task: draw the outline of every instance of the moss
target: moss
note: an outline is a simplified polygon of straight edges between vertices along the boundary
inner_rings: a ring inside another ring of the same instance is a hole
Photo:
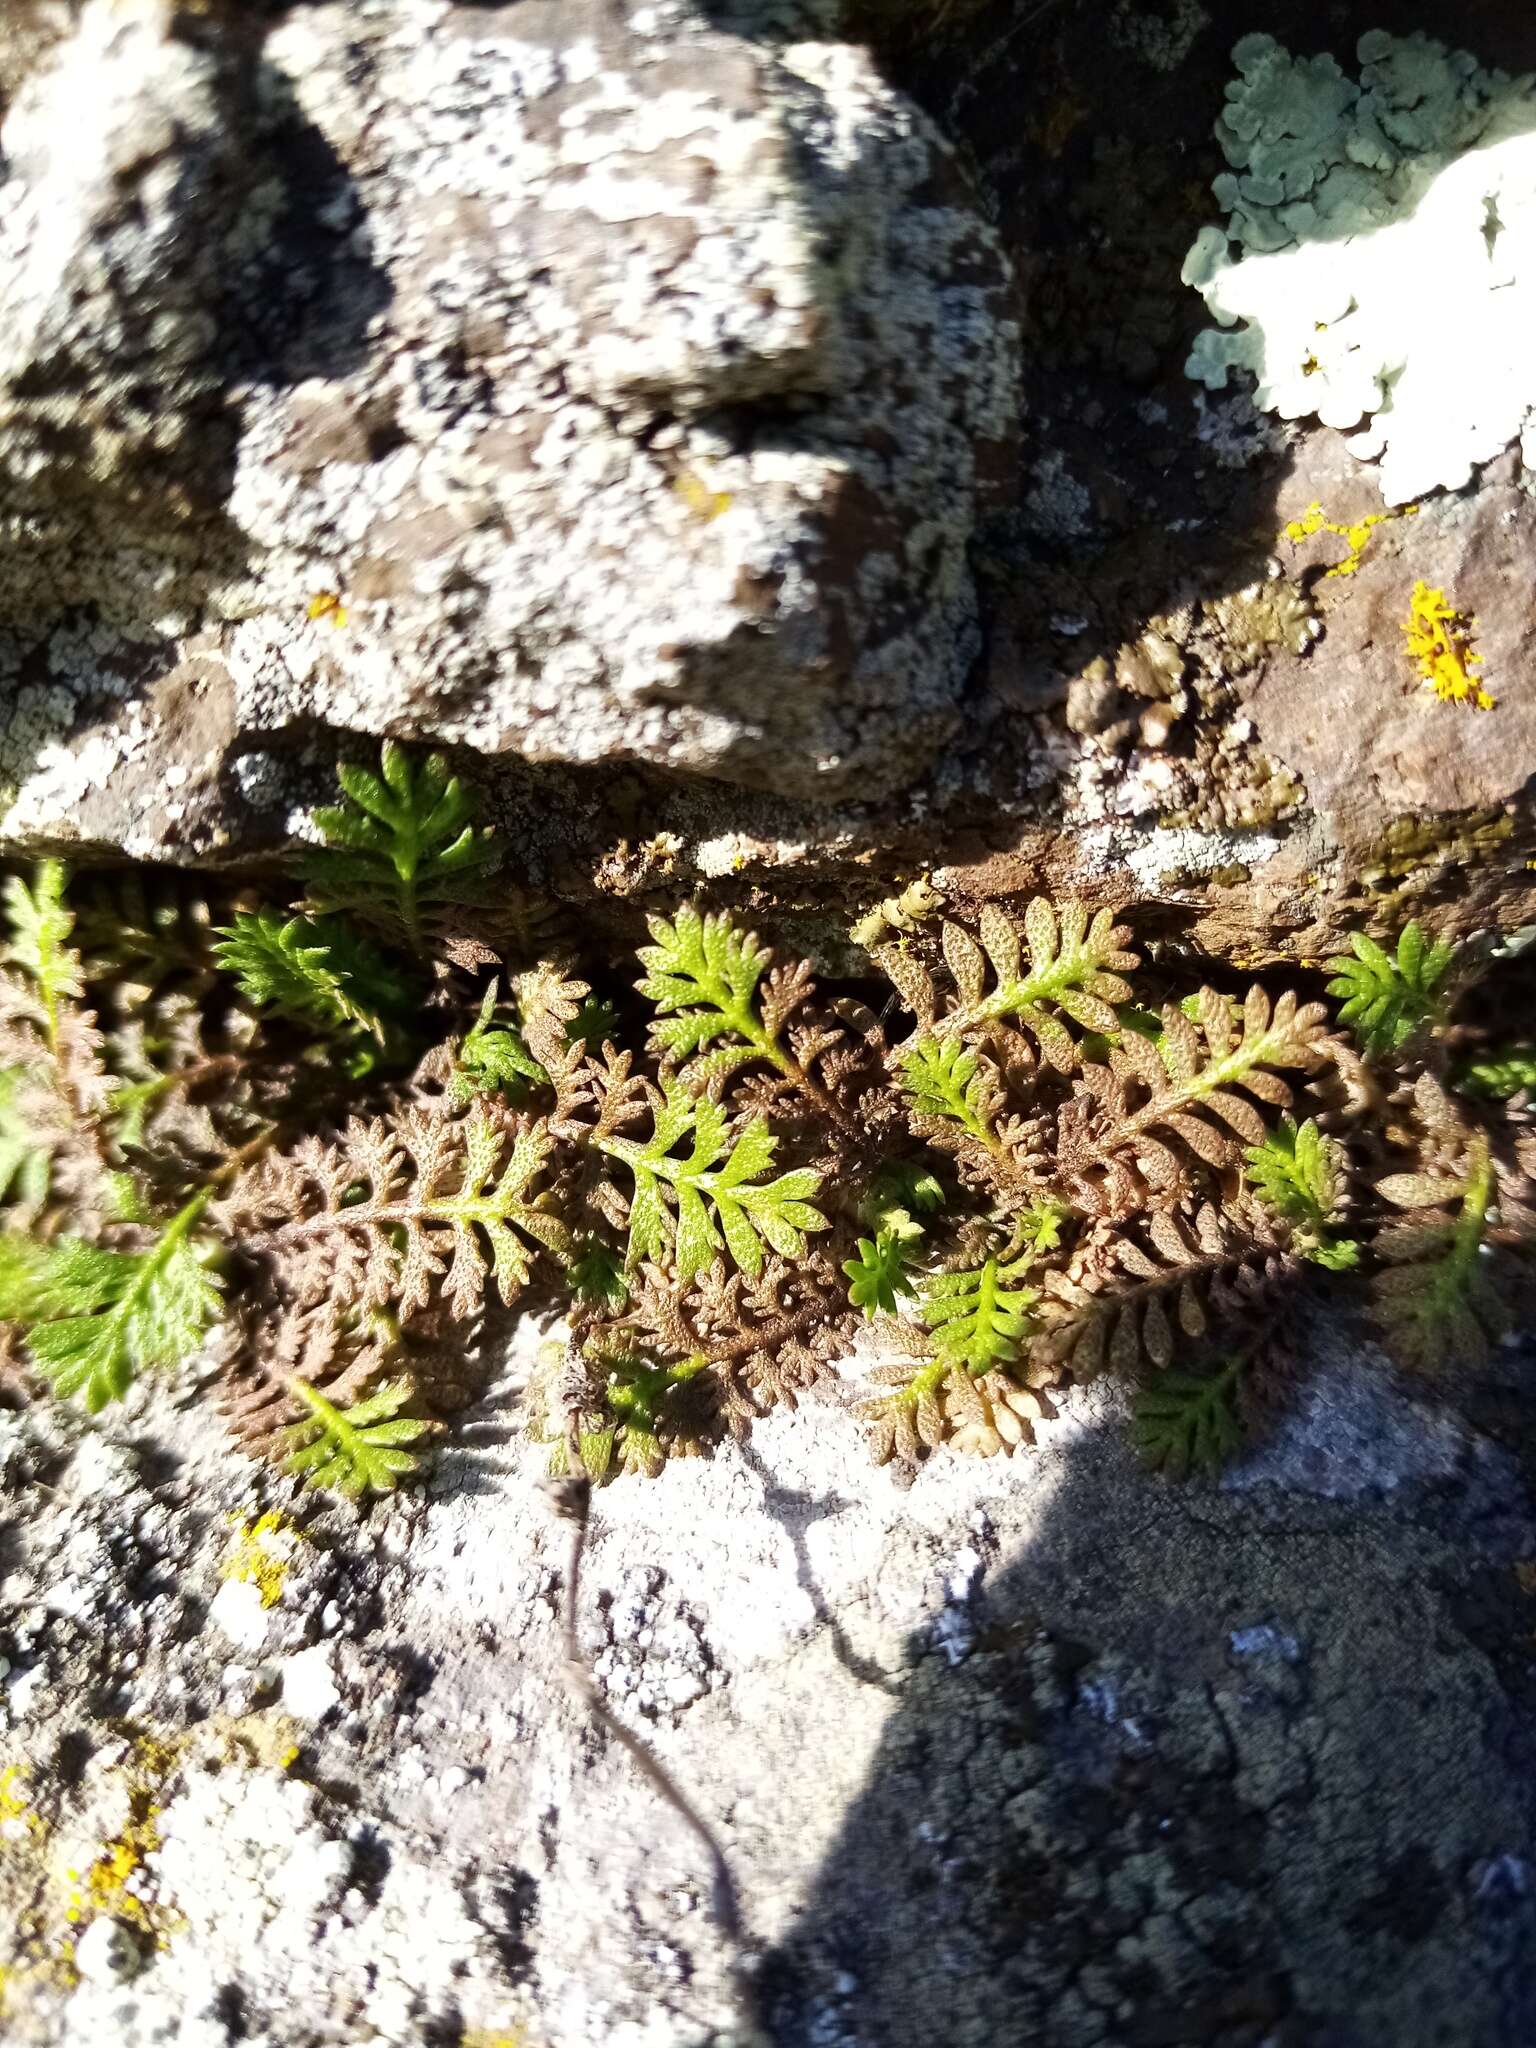
[[[1369,893],[1381,895],[1424,871],[1481,863],[1514,836],[1514,819],[1499,807],[1485,807],[1429,821],[1407,814],[1394,820],[1368,850],[1361,868],[1361,882]]]
[[[1206,615],[1223,645],[1225,674],[1235,675],[1253,667],[1278,648],[1297,656],[1306,653],[1322,630],[1317,611],[1306,591],[1289,577],[1277,576],[1253,583],[1206,605]]]

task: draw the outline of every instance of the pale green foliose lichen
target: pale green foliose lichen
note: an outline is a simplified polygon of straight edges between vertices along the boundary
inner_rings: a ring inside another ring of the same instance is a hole
[[[1221,326],[1198,335],[1185,370],[1212,390],[1224,386],[1233,367],[1254,372],[1256,405],[1287,420],[1317,415],[1325,424],[1354,431],[1348,446],[1362,459],[1378,459],[1383,498],[1393,504],[1466,483],[1474,467],[1523,435],[1529,463],[1536,464],[1536,358],[1527,341],[1536,328],[1536,79],[1489,70],[1421,34],[1401,38],[1373,29],[1357,41],[1358,82],[1329,55],[1295,58],[1266,33],[1245,36],[1232,51],[1237,71],[1215,131],[1231,169],[1213,181],[1227,223],[1202,229],[1182,268]]]

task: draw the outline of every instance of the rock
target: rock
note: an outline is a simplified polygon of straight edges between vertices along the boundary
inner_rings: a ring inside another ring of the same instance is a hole
[[[1536,2026],[1536,1725],[1527,1677],[1535,1523],[1528,1474],[1472,1417],[1518,1428],[1529,1356],[1505,1349],[1467,1383],[1414,1394],[1347,1331],[1317,1322],[1294,1404],[1225,1484],[1168,1482],[1140,1468],[1109,1388],[1077,1387],[1012,1457],[934,1456],[904,1492],[870,1467],[845,1384],[762,1418],[749,1439],[597,1493],[577,1628],[616,1715],[645,1739],[719,1837],[741,1894],[765,2030],[788,2048],[846,2041],[928,2048],[936,2010],[956,2048],[1225,2039],[1506,2048]],[[512,1392],[486,1410],[503,1450],[445,1437],[433,1493],[386,1517],[311,1500],[300,1511],[338,1576],[336,1636],[285,1661],[283,1703],[257,1713],[221,1694],[227,1646],[182,1604],[145,1599],[146,1559],[120,1532],[156,1521],[187,1602],[212,1599],[252,1477],[207,1417],[151,1381],[131,1416],[111,1410],[14,1487],[7,1642],[45,1628],[57,1676],[48,1713],[10,1730],[0,1793],[0,1943],[7,2045],[221,2043],[231,2012],[258,2048],[525,2036],[555,2047],[741,2039],[704,1850],[624,1747],[596,1730],[565,1684],[561,1575],[566,1541],[539,1484],[548,1462]],[[51,1619],[42,1606],[59,1558],[89,1550],[107,1563],[90,1616]],[[74,1483],[97,1438],[136,1445],[115,1492]],[[502,1387],[519,1385],[544,1336],[531,1316],[514,1322]],[[147,1964],[128,1987],[106,1972],[121,1919]],[[34,1957],[70,1954],[79,1935],[83,1983],[73,1991]],[[92,1923],[79,1929],[65,1869],[81,1871]],[[344,1672],[350,1713],[329,1712]]]
[[[249,1581],[230,1579],[223,1584],[208,1608],[208,1618],[241,1650],[257,1652],[265,1645],[269,1631],[269,1615],[263,1603],[259,1586]]]
[[[92,1921],[79,1937],[74,1950],[74,1963],[81,1976],[94,1983],[111,1983],[126,1980],[136,1973],[142,1960],[137,1941],[132,1931],[122,1921],[104,1915]]]
[[[303,1721],[320,1722],[339,1704],[341,1695],[334,1676],[332,1653],[326,1645],[317,1645],[282,1660],[282,1701],[285,1708]]]
[[[1414,914],[1455,935],[1536,921],[1536,718],[1530,609],[1513,599],[1536,541],[1536,493],[1515,447],[1457,492],[1372,528],[1349,576],[1338,529],[1384,508],[1371,471],[1326,427],[1237,432],[1246,398],[1217,419],[1182,373],[1199,299],[1178,268],[1209,206],[1187,169],[1208,139],[1231,67],[1222,35],[1197,37],[1177,82],[1152,86],[1136,40],[1104,43],[1089,11],[1056,9],[1042,34],[1000,46],[983,89],[964,47],[923,46],[903,82],[953,126],[991,184],[986,225],[928,118],[847,45],[792,41],[800,16],[749,35],[665,6],[622,21],[581,6],[270,5],[236,35],[227,9],[156,11],[96,8],[20,90],[6,123],[0,323],[59,343],[40,372],[0,387],[0,468],[12,525],[0,529],[0,780],[18,792],[0,824],[4,844],[236,866],[297,850],[340,750],[360,756],[382,730],[461,745],[520,883],[579,914],[593,951],[636,944],[645,910],[700,891],[843,973],[865,968],[844,935],[872,907],[926,873],[959,915],[1044,890],[1126,910],[1141,934],[1249,965],[1325,960],[1356,927],[1391,932]],[[1492,711],[1443,702],[1423,687],[1401,631],[1419,579],[1474,618]],[[148,124],[170,110],[189,175],[168,187],[114,94],[89,144],[53,165],[59,96],[82,71],[134,78]],[[112,350],[139,348],[164,299],[163,408],[113,383]],[[1536,32],[1504,10],[1480,29],[1479,59],[1520,74],[1536,63]],[[58,194],[57,262],[29,261],[40,194]],[[1005,475],[1014,362],[1022,375],[1025,458]],[[103,301],[92,252],[112,252],[120,313]],[[1291,537],[1316,504],[1335,530]],[[1058,156],[1067,111],[1086,148]]]
[[[145,1],[87,0],[74,35],[22,84],[4,124],[0,223],[0,478],[7,492],[0,667],[16,694],[3,753],[19,799],[9,830],[42,834],[73,810],[76,835],[146,852],[227,838],[219,779],[266,738],[328,725],[564,762],[631,760],[812,797],[909,780],[955,723],[957,694],[980,641],[965,548],[1014,424],[1016,348],[1005,262],[938,130],[847,43],[758,41],[712,29],[677,4],[627,15],[590,0],[530,0],[490,7],[296,5],[265,32]]]

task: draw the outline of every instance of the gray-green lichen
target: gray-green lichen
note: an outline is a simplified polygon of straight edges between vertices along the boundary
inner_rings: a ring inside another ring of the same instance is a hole
[[[1403,503],[1439,486],[1460,487],[1478,465],[1527,432],[1536,408],[1536,374],[1527,342],[1536,313],[1536,81],[1482,68],[1474,57],[1417,34],[1402,38],[1374,29],[1357,41],[1358,80],[1329,55],[1296,58],[1266,33],[1245,35],[1232,51],[1237,71],[1215,131],[1230,166],[1212,187],[1226,221],[1202,229],[1182,269],[1221,325],[1199,334],[1186,366],[1190,376],[1217,390],[1235,367],[1256,374],[1256,404],[1288,420],[1311,416],[1355,432],[1349,445],[1361,458],[1380,458],[1380,484],[1388,503]]]

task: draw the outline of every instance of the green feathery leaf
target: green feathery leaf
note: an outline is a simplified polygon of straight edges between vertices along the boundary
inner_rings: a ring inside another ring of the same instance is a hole
[[[934,1333],[937,1357],[979,1375],[1016,1360],[1020,1341],[1032,1327],[1030,1312],[1039,1297],[1039,1290],[1020,1283],[1035,1262],[1034,1251],[1005,1261],[991,1256],[978,1268],[934,1275],[925,1284],[921,1315]]]
[[[19,874],[7,877],[3,896],[11,937],[6,958],[26,973],[36,990],[48,1050],[57,1056],[61,1048],[61,1030],[67,1006],[84,995],[80,956],[69,946],[75,919],[63,901],[70,871],[57,858],[39,861],[31,890]]]
[[[997,1091],[978,1054],[956,1038],[942,1040],[926,1034],[913,1040],[899,1052],[900,1085],[919,1114],[953,1120],[982,1144],[993,1143]]]
[[[1246,1360],[1239,1356],[1214,1372],[1197,1374],[1166,1371],[1143,1383],[1136,1395],[1131,1437],[1145,1465],[1176,1478],[1195,1472],[1215,1473],[1241,1449],[1246,1433],[1238,1406],[1240,1383]]]
[[[484,907],[487,877],[501,858],[490,829],[474,826],[475,801],[439,753],[415,762],[406,747],[385,740],[378,774],[357,764],[340,764],[336,775],[348,802],[315,810],[314,824],[328,844],[305,861],[305,877],[316,909],[350,915],[386,939],[421,957],[429,954],[436,928],[453,908]]]
[[[413,995],[408,980],[373,946],[338,920],[265,911],[237,914],[234,925],[218,928],[217,964],[235,978],[242,993],[256,1009],[269,1011],[329,1036],[363,1032],[384,1048],[399,1049],[399,1017]]]
[[[195,1350],[220,1313],[219,1284],[206,1265],[210,1246],[194,1234],[208,1195],[201,1193],[186,1204],[145,1251],[125,1253],[66,1238],[41,1247],[13,1237],[0,1242],[0,1319],[25,1325],[30,1356],[61,1398],[82,1394],[91,1413],[123,1395],[141,1369],[178,1364]]]
[[[449,1090],[455,1101],[463,1104],[479,1094],[498,1090],[514,1103],[525,1099],[530,1086],[546,1085],[549,1077],[541,1064],[530,1054],[519,1033],[510,1023],[493,1021],[499,985],[493,982],[483,1000],[477,1021],[458,1046]]]
[[[1343,998],[1339,1019],[1350,1026],[1365,1053],[1386,1058],[1398,1052],[1426,1026],[1432,1030],[1444,1021],[1447,1003],[1446,975],[1456,958],[1457,948],[1447,940],[1430,944],[1417,921],[1411,921],[1400,934],[1394,958],[1363,932],[1348,935],[1353,954],[1334,956],[1326,964],[1333,976],[1327,993]]]
[[[756,992],[773,955],[734,925],[726,912],[704,914],[686,904],[671,921],[656,916],[647,920],[655,944],[638,949],[638,960],[649,971],[636,986],[658,1012],[650,1030],[656,1048],[672,1060],[682,1061],[721,1038],[740,1042],[721,1048],[711,1057],[711,1068],[723,1071],[757,1057],[785,1070],[788,1058],[760,1015]]]
[[[582,1241],[568,1267],[566,1275],[573,1297],[581,1304],[614,1312],[622,1308],[629,1298],[630,1289],[622,1254],[595,1237],[590,1237]]]
[[[910,1236],[889,1229],[880,1231],[875,1238],[860,1237],[857,1242],[857,1256],[844,1261],[842,1269],[849,1279],[849,1301],[870,1320],[878,1313],[895,1314],[899,1298],[916,1292],[910,1271],[912,1255]]]
[[[1245,1149],[1249,1178],[1262,1203],[1293,1226],[1295,1248],[1307,1259],[1333,1270],[1350,1270],[1359,1263],[1359,1244],[1354,1240],[1339,1238],[1332,1227],[1341,1219],[1344,1182],[1342,1145],[1325,1135],[1312,1118],[1299,1125],[1287,1114],[1262,1142]]]
[[[758,1115],[733,1139],[724,1109],[706,1098],[695,1098],[674,1081],[656,1110],[652,1136],[644,1142],[616,1135],[597,1135],[598,1149],[629,1167],[635,1186],[630,1208],[629,1263],[673,1257],[682,1284],[708,1268],[721,1248],[748,1277],[758,1278],[763,1266],[763,1241],[783,1256],[800,1256],[808,1233],[828,1228],[826,1218],[810,1203],[820,1186],[820,1175],[810,1168],[797,1168],[766,1181],[778,1142]],[[676,1146],[692,1141],[686,1157],[676,1157]],[[670,1188],[675,1209],[664,1200],[662,1187]]]
[[[943,926],[944,956],[956,983],[959,1002],[933,1026],[943,1036],[956,1036],[1007,1018],[1024,1025],[1037,1039],[1050,1062],[1068,1071],[1076,1062],[1076,1050],[1056,1011],[1090,1032],[1117,1033],[1122,1023],[1115,1006],[1130,1003],[1131,989],[1122,976],[1137,965],[1136,956],[1125,949],[1126,934],[1106,909],[1091,915],[1081,903],[1056,907],[1040,896],[1026,906],[1023,937],[1029,955],[1026,967],[1019,929],[998,905],[985,905],[979,920],[980,946],[955,924]],[[995,979],[991,991],[985,987],[988,965]]]
[[[284,1468],[318,1488],[336,1491],[354,1500],[366,1493],[386,1493],[419,1468],[419,1458],[401,1447],[419,1439],[430,1428],[426,1422],[399,1414],[414,1389],[406,1379],[385,1381],[368,1395],[342,1409],[301,1379],[293,1378],[289,1387],[310,1412],[303,1421],[286,1427],[284,1434],[291,1447]]]
[[[1536,1088],[1536,1047],[1515,1045],[1483,1053],[1468,1059],[1456,1069],[1453,1084],[1460,1092],[1490,1100],[1507,1101],[1514,1096]]]

